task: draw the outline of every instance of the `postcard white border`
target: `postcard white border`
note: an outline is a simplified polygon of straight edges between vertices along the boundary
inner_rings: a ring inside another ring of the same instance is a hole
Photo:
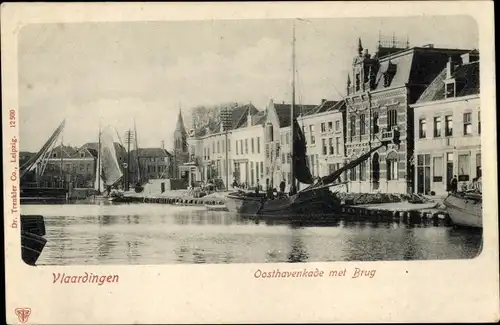
[[[2,4],[1,21],[3,132],[6,280],[6,309],[8,323],[18,323],[14,308],[31,307],[32,313],[28,323],[45,324],[142,323],[325,322],[444,322],[499,321],[498,213],[497,209],[496,114],[493,3],[480,1],[427,2],[363,2],[241,3],[148,3],[68,4],[58,3]],[[12,229],[11,197],[13,164],[9,162],[12,137],[19,137],[19,128],[8,128],[9,110],[17,110],[17,36],[23,25],[37,23],[120,21],[279,18],[310,18],[415,16],[420,15],[470,15],[477,20],[480,35],[479,46],[481,58],[481,107],[483,119],[482,151],[484,158],[484,239],[483,251],[477,258],[470,260],[313,263],[301,264],[168,265],[158,266],[60,266],[30,267],[21,261],[19,228]],[[377,269],[377,276],[372,279],[328,278],[286,279],[263,280],[254,278],[253,274],[258,269],[272,270],[276,268],[291,270],[302,268],[327,270],[344,267],[351,269],[358,267]],[[119,283],[98,286],[94,284],[53,284],[53,271],[82,276],[85,272],[99,274],[119,274]]]

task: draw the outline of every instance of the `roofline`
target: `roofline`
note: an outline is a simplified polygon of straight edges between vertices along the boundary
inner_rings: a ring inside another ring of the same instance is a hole
[[[407,55],[412,52],[414,52],[413,53],[417,51],[422,50],[426,52],[456,52],[456,54],[464,52],[469,52],[472,50],[470,49],[454,49],[446,48],[424,47],[419,47],[415,46],[407,49],[402,49],[401,51],[390,54],[384,56],[379,58],[379,61],[382,62],[386,61],[402,56]]]
[[[430,106],[431,105],[449,103],[459,101],[463,101],[473,99],[480,98],[480,93],[476,93],[478,94],[472,94],[470,95],[447,98],[436,100],[428,101],[419,103],[415,103],[408,106],[415,108],[426,106]]]

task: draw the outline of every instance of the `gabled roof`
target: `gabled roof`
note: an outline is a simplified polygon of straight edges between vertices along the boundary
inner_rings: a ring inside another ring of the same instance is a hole
[[[285,103],[280,104],[274,103],[274,108],[278,117],[280,126],[281,128],[290,126],[291,122],[291,104],[283,104]],[[296,118],[300,115],[307,115],[318,106],[316,105],[296,105],[294,109],[294,117]]]
[[[80,148],[80,149],[84,148],[89,149],[89,148],[94,150],[97,152],[99,147],[99,143],[97,142],[90,142],[85,144]],[[126,150],[125,149],[120,143],[116,142],[114,142],[115,150],[118,155],[122,155],[126,154]]]
[[[54,148],[52,152],[53,154],[55,153],[57,157],[60,157],[61,150],[62,148],[63,158],[68,158],[73,156],[73,155],[79,150],[70,146],[60,145],[59,145],[55,147]]]
[[[304,116],[308,116],[312,115],[331,111],[335,110],[339,110],[343,107],[345,106],[345,102],[343,100],[339,101],[326,100],[319,105],[314,108],[314,109],[310,110],[305,114],[302,115]]]
[[[139,151],[138,156],[141,158],[157,158],[170,157],[173,155],[170,153],[165,149],[161,148],[139,148],[138,151]],[[131,152],[134,156],[136,151],[132,150]]]
[[[254,105],[250,104],[239,106],[231,108],[231,129],[236,129],[243,126],[247,124],[247,117],[249,114],[253,116],[259,112]],[[221,115],[217,113],[217,116],[211,119],[202,127],[197,130],[195,134],[198,137],[204,136],[210,133],[219,133],[221,129]]]
[[[265,123],[267,116],[267,111],[257,111],[259,112],[252,116],[252,125],[262,125]]]
[[[479,94],[480,90],[479,69],[479,61],[474,62],[456,67],[454,72],[452,75],[456,82],[456,92],[455,97],[461,97],[475,94]],[[447,72],[445,67],[426,89],[417,101],[417,103],[422,103],[440,100],[445,98],[445,83]]]

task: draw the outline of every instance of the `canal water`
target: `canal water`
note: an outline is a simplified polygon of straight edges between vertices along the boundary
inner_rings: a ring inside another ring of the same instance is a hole
[[[208,211],[203,207],[188,207],[154,204],[67,204],[63,205],[22,205],[21,214],[36,214],[45,216],[47,243],[38,261],[37,265],[147,264],[236,263],[356,261],[407,260],[454,259],[473,258],[480,253],[482,237],[480,232],[454,228],[443,225],[409,225],[402,223],[341,222],[335,225],[318,227],[297,227],[286,224],[271,224],[243,218],[227,212]]]

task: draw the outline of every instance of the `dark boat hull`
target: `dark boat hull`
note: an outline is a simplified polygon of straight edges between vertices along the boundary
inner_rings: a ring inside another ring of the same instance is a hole
[[[482,228],[482,199],[478,196],[466,195],[462,196],[450,194],[445,200],[444,203],[447,209],[449,215],[454,225],[463,227]]]
[[[331,192],[327,188],[320,190],[300,192],[293,196],[280,198],[273,200],[269,200],[264,203],[258,214],[265,218],[280,218],[295,221],[330,219],[334,219],[338,214],[341,209],[341,201]]]
[[[46,232],[43,216],[37,215],[29,215],[23,216],[22,214],[21,219],[21,254],[23,261],[29,265],[35,265],[45,246],[48,241],[42,236],[45,236]]]
[[[35,265],[35,264],[42,252],[44,247],[47,241],[46,239],[40,236],[30,233],[26,232],[22,232],[21,237],[22,257],[23,261],[29,265]]]
[[[262,203],[264,199],[264,195],[260,195],[248,193],[244,194],[238,193],[232,193],[227,195],[225,204],[228,211],[231,212],[246,215],[257,215],[262,206]]]

